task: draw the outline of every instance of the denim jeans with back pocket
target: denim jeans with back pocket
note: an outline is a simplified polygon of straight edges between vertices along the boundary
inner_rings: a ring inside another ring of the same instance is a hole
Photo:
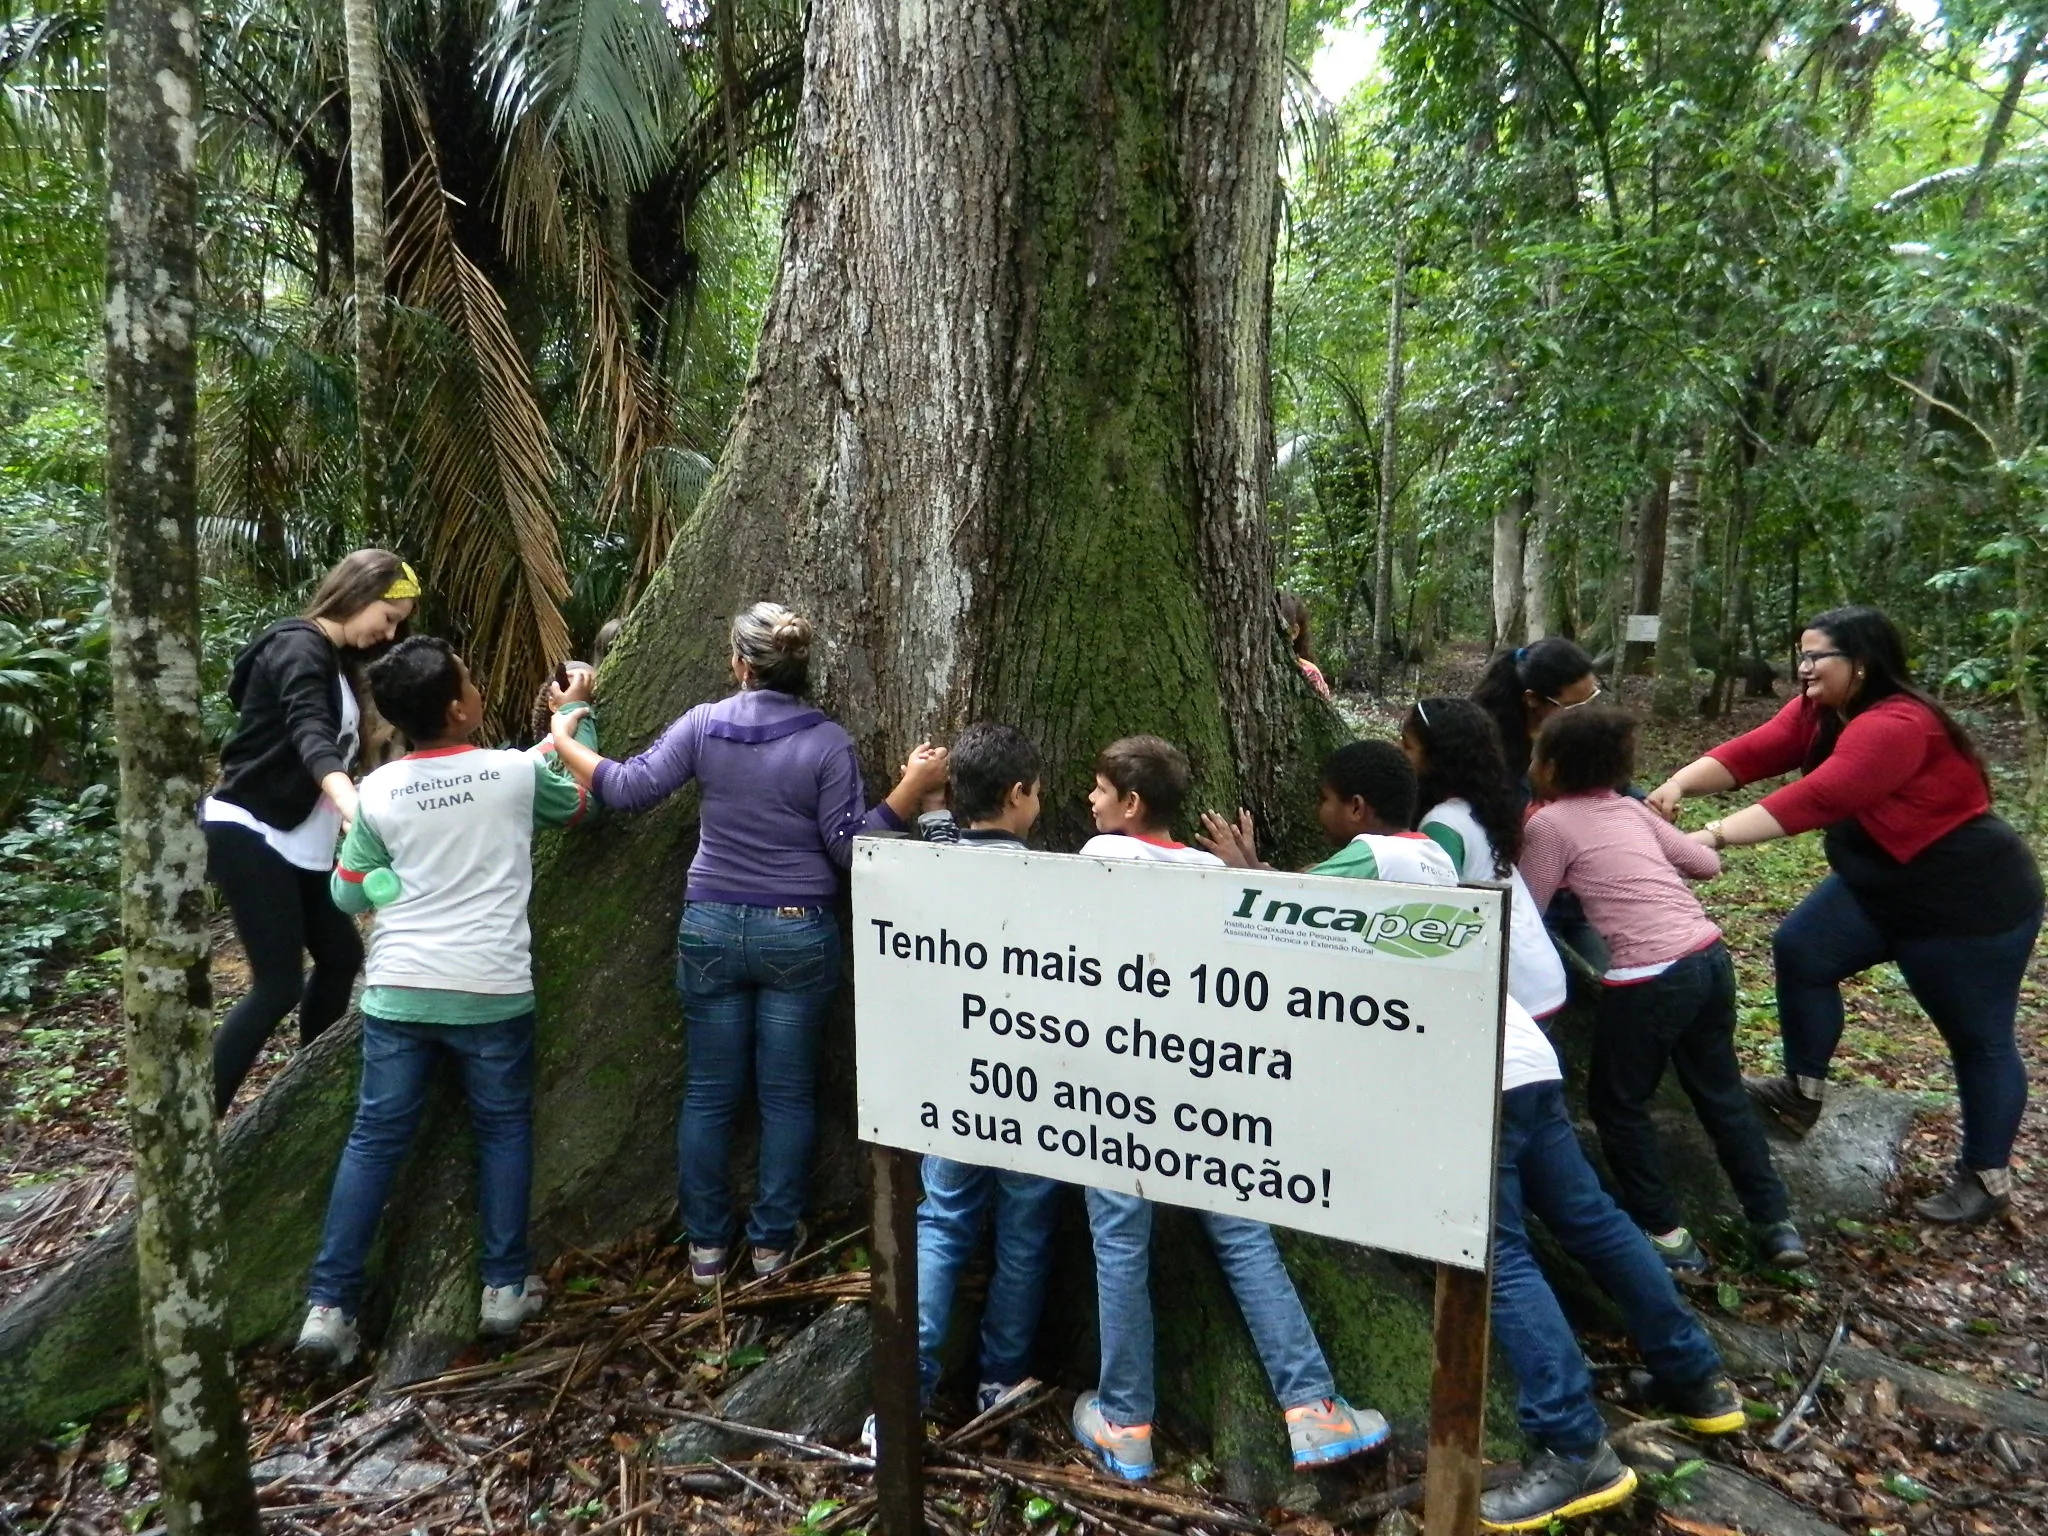
[[[688,901],[679,930],[677,977],[686,1026],[687,1078],[678,1129],[679,1204],[690,1243],[725,1248],[734,1234],[729,1166],[732,1125],[751,1080],[758,1102],[761,1131],[756,1196],[746,1227],[746,1240],[754,1246],[783,1251],[790,1246],[806,1201],[815,1131],[816,1044],[840,981],[841,938],[834,914],[819,908],[794,909]]]

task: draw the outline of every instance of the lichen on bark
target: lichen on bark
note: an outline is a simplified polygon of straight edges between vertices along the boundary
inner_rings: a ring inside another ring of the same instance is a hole
[[[193,805],[204,749],[198,700],[199,615],[194,431],[197,423],[193,315],[197,289],[195,153],[199,55],[193,13],[133,0],[111,0],[107,14],[108,207],[107,400],[112,681],[119,744],[123,993],[137,1209],[133,1225],[142,1335],[164,1512],[172,1532],[253,1533],[259,1529],[222,1293],[220,1196],[212,1119],[204,857]]]

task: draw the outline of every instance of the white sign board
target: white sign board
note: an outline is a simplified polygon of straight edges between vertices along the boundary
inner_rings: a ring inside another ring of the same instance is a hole
[[[1628,643],[1654,643],[1660,638],[1661,618],[1657,615],[1630,614],[1625,617],[1624,638]]]
[[[859,1130],[864,1140],[1252,1218],[1472,1269],[1484,1267],[1490,1237],[1499,1069],[1503,903],[1502,892],[935,845],[866,837],[855,843],[853,882]]]

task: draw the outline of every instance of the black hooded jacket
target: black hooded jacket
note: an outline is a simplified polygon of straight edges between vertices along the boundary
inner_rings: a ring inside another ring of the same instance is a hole
[[[268,825],[285,831],[298,825],[313,811],[321,794],[320,780],[329,773],[346,772],[354,744],[341,742],[340,653],[312,620],[286,619],[262,631],[238,654],[229,683],[229,698],[238,711],[238,725],[221,751],[221,775],[212,795],[247,810]]]

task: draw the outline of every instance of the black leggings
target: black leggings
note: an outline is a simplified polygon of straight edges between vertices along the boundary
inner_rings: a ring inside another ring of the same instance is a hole
[[[308,1044],[345,1013],[364,956],[354,921],[333,905],[328,889],[329,873],[302,869],[284,860],[252,829],[235,823],[207,822],[204,828],[208,851],[208,877],[226,899],[247,956],[252,983],[215,1032],[212,1044],[216,1113],[224,1114],[256,1056],[284,1016],[298,1007],[300,1044]],[[301,952],[312,954],[311,974],[301,974]]]

